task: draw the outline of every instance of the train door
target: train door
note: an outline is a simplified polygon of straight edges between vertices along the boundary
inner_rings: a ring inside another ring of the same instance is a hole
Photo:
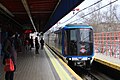
[[[62,47],[64,48],[62,49],[63,51],[62,50],[63,54],[65,57],[68,53],[68,41],[66,40],[68,40],[67,36],[67,32],[65,31],[63,31],[63,42],[64,40],[63,45]]]

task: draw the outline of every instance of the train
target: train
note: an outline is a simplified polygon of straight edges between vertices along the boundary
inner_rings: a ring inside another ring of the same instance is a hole
[[[93,27],[88,25],[74,24],[70,24],[66,25],[58,30],[54,31],[50,32],[52,31],[47,32],[44,37],[45,43],[55,49],[60,51],[60,55],[61,55],[68,61],[68,65],[74,66],[78,66],[88,69],[91,67],[93,61],[94,55],[94,46],[93,31]]]

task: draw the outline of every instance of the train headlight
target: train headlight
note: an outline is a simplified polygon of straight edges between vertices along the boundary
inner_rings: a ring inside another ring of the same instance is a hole
[[[72,60],[72,58],[69,58],[69,60]]]
[[[91,60],[91,58],[89,57],[86,59]]]

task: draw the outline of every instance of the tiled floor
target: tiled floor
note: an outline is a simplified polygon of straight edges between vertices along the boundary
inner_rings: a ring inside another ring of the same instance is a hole
[[[35,50],[33,48],[30,52],[30,50],[26,51],[23,52],[25,53],[18,53],[17,66],[17,71],[16,69],[14,80],[59,80],[59,78],[56,72],[53,68],[53,67],[49,61],[50,61],[44,50],[39,50],[39,54],[36,54]],[[0,72],[2,74],[0,78],[0,80],[4,80],[4,74],[3,72]],[[2,71],[2,69],[0,70]]]

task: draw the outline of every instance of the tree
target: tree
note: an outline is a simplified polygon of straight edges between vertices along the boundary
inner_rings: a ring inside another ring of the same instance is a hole
[[[119,5],[113,4],[108,5],[110,6],[103,8],[105,9],[100,9],[102,6],[101,7],[102,3],[98,3],[98,4],[94,6],[89,8],[87,11],[88,12],[82,12],[79,16],[79,17],[84,19],[83,22],[93,26],[95,30],[95,32],[99,32],[103,31],[101,32],[111,31],[115,31],[120,29],[120,25],[119,27],[120,23],[120,12],[118,16],[118,9]],[[96,10],[99,9],[101,10]],[[89,15],[86,15],[87,14]]]

